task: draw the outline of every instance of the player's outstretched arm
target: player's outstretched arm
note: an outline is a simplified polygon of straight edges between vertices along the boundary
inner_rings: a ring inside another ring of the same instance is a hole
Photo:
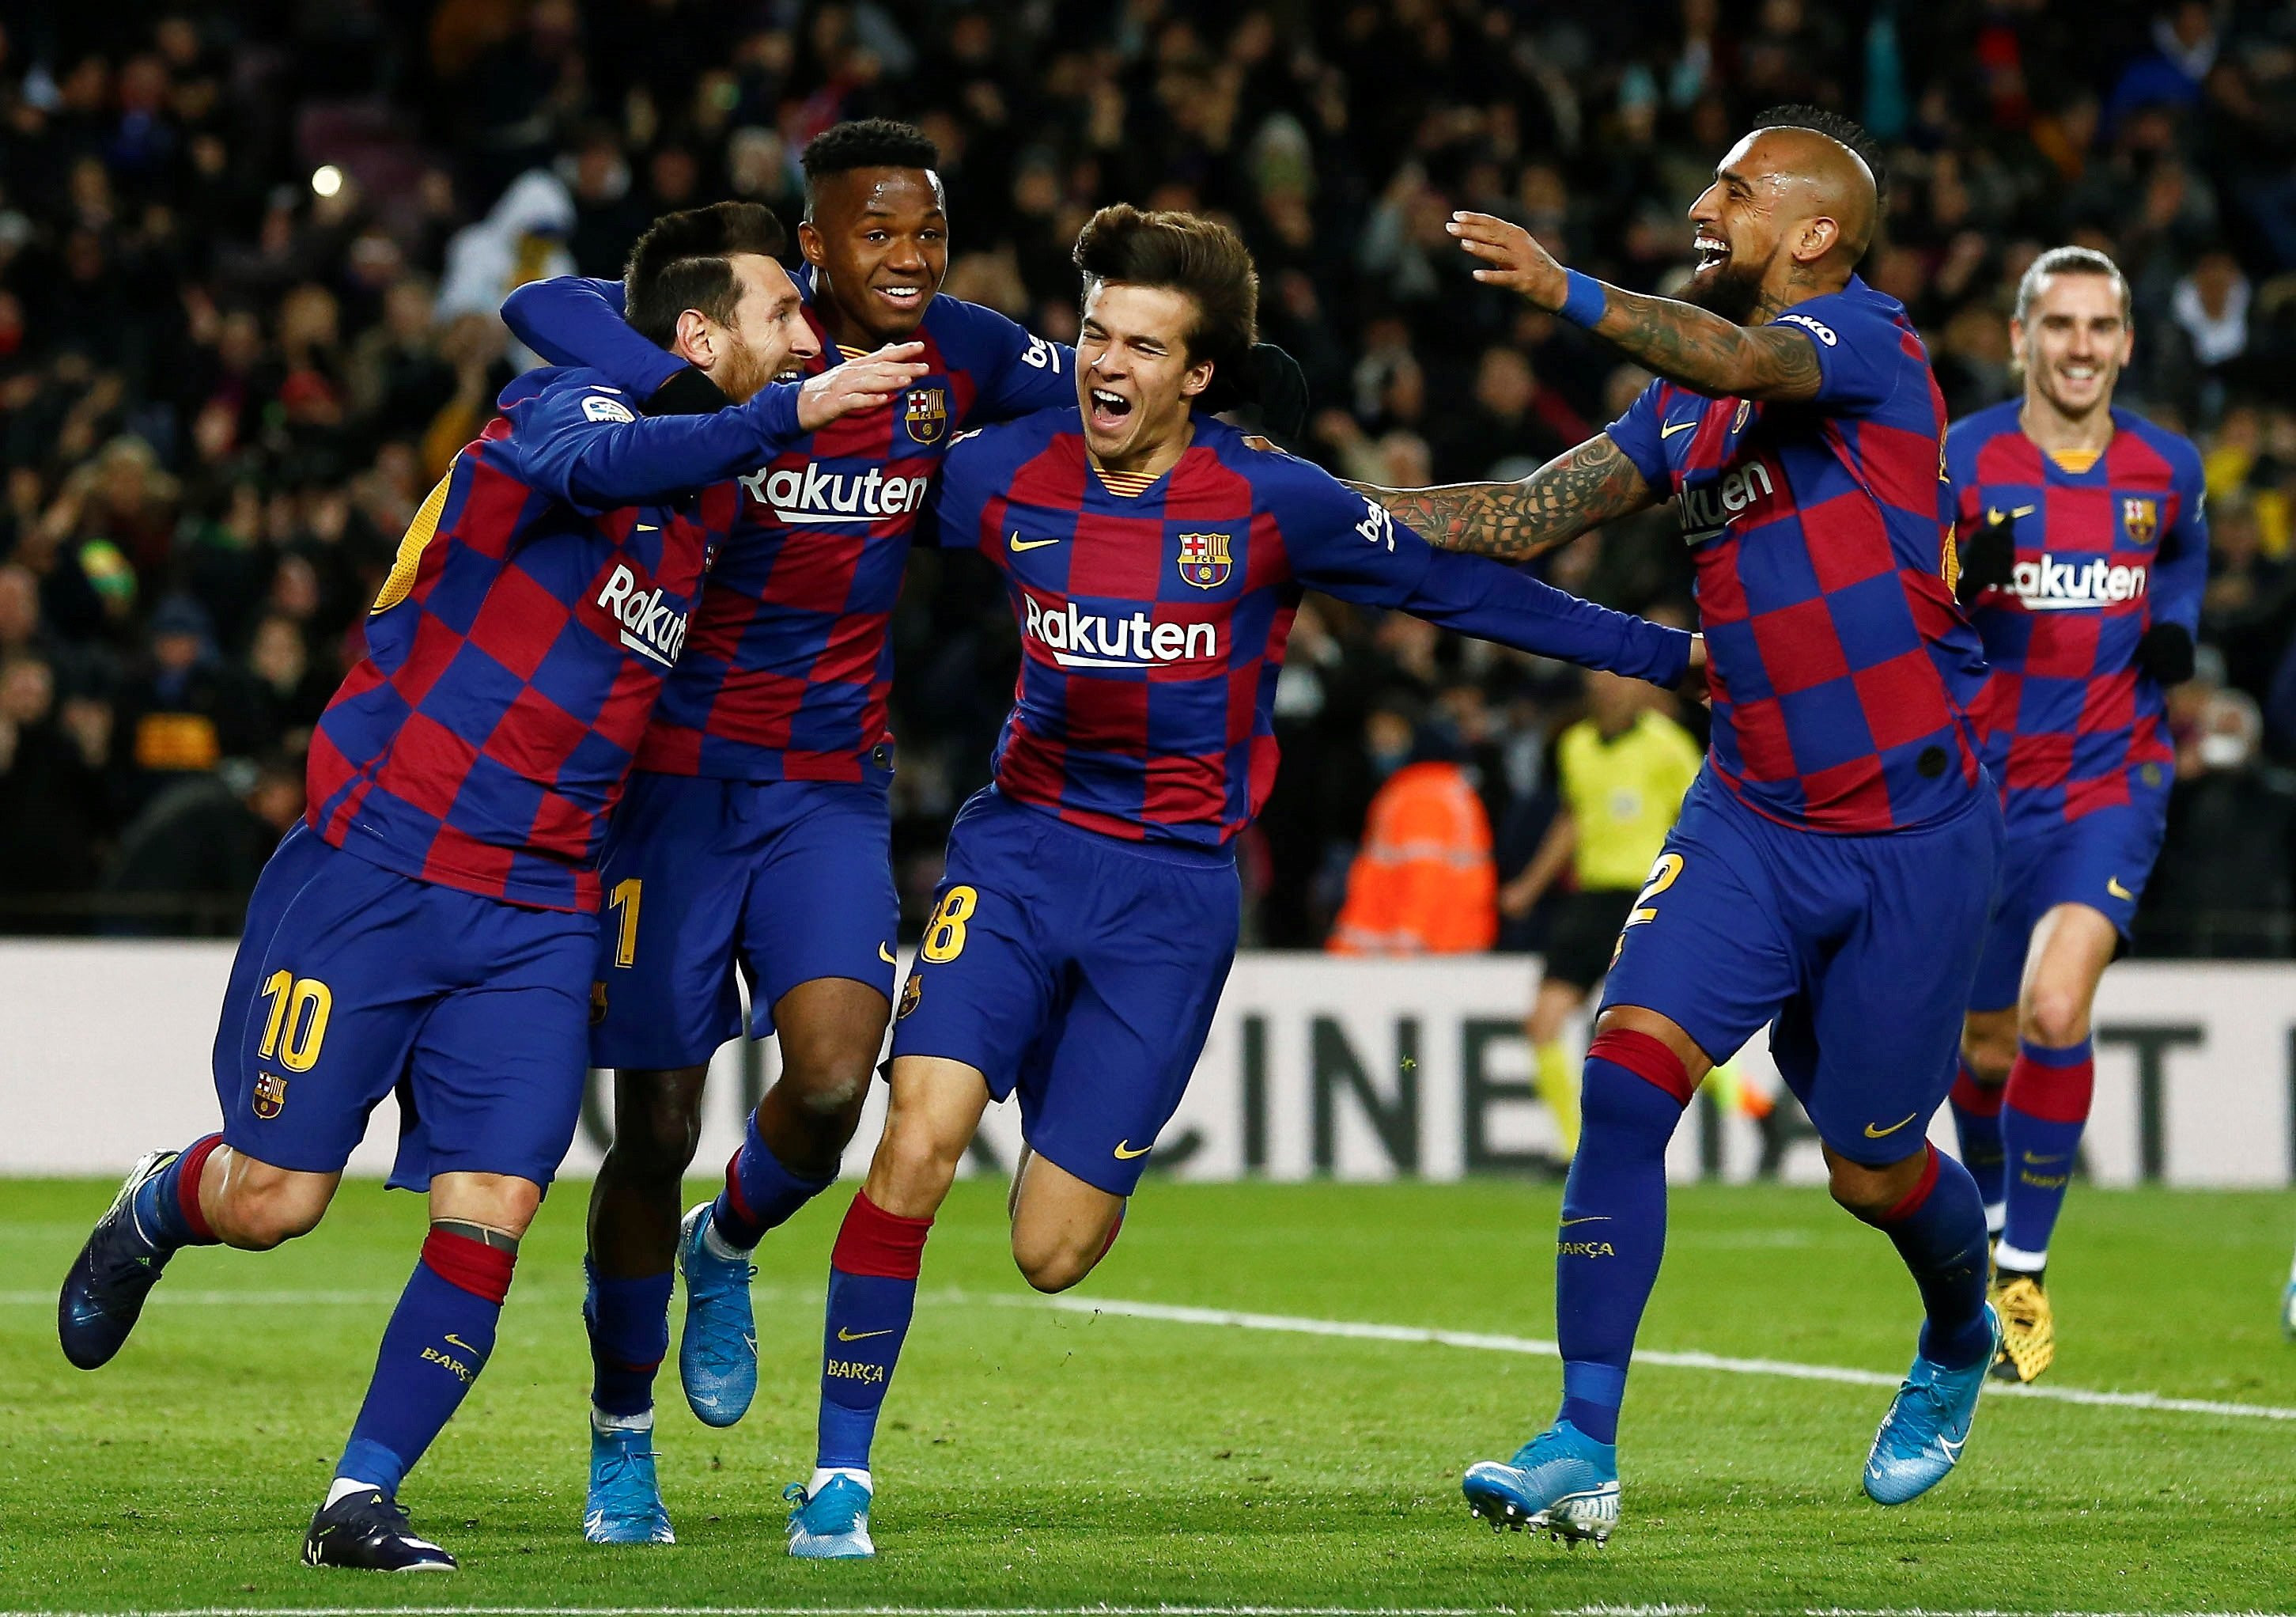
[[[552,364],[590,367],[642,399],[651,400],[672,381],[693,368],[629,326],[624,317],[623,287],[619,282],[570,275],[526,283],[512,291],[502,305],[502,318],[516,338]]]
[[[1440,549],[1472,553],[1518,562],[1565,543],[1607,521],[1648,507],[1660,497],[1606,432],[1564,452],[1525,479],[1509,482],[1474,482],[1412,489],[1349,484]]]
[[[1474,278],[1514,291],[1542,308],[1561,313],[1617,346],[1651,371],[1709,397],[1736,397],[1765,401],[1802,401],[1817,397],[1824,381],[1814,337],[1785,324],[1744,327],[1687,303],[1628,291],[1566,270],[1523,228],[1491,216],[1461,211],[1447,226],[1468,252],[1483,262]]]
[[[512,438],[524,479],[534,488],[592,511],[665,499],[747,471],[834,420],[882,407],[925,368],[912,358],[919,344],[894,345],[801,383],[773,383],[740,406],[711,414],[639,418],[610,389],[559,385],[512,408]]]

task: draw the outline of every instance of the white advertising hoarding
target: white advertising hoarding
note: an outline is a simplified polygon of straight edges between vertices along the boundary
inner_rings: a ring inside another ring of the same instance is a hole
[[[1239,958],[1189,1095],[1159,1144],[1157,1168],[1182,1178],[1431,1178],[1523,1171],[1554,1139],[1551,1119],[1529,1094],[1530,1057],[1519,1022],[1538,979],[1537,960],[1519,956],[1389,962],[1269,952]],[[209,1058],[232,950],[229,943],[0,940],[0,1174],[111,1174],[152,1146],[180,1144],[216,1124]],[[2097,1006],[2097,1099],[2085,1152],[2099,1182],[2210,1186],[2285,1186],[2296,1151],[2296,964],[2128,962],[2112,968]],[[1677,1178],[1751,1176],[1761,1149],[1753,1123],[1702,1104],[1677,1136],[1669,1166]],[[698,1171],[724,1160],[735,1145],[746,1096],[772,1073],[770,1044],[748,1059],[734,1046],[718,1055]],[[567,1172],[588,1173],[606,1139],[603,1080],[597,1076]],[[1013,1160],[1020,1133],[1013,1107],[992,1107],[975,1167],[984,1172]],[[397,1129],[388,1100],[378,1110],[352,1171],[383,1172]],[[884,1101],[878,1085],[846,1166],[857,1173],[874,1141]],[[1750,1084],[1774,1089],[1776,1077],[1759,1040],[1738,1061]],[[1782,1166],[1789,1178],[1821,1178],[1814,1143],[1790,1145]],[[1951,1127],[1941,1111],[1931,1135],[1949,1147]]]

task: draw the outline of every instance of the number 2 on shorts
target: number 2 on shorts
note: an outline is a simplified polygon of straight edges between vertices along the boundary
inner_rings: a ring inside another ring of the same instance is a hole
[[[922,960],[937,964],[953,959],[962,953],[966,942],[966,922],[976,913],[978,891],[971,885],[956,885],[947,891],[929,924],[920,950]]]
[[[1638,893],[1626,926],[1649,922],[1656,918],[1658,909],[1650,901],[1670,887],[1681,874],[1685,865],[1684,858],[1678,853],[1669,851],[1661,854],[1654,864],[1649,879]]]

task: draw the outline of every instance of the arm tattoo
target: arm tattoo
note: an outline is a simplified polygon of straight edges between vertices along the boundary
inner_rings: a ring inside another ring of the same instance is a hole
[[[1823,380],[1814,340],[1808,332],[1771,325],[1743,327],[1685,302],[1628,292],[1607,287],[1607,311],[1593,329],[1655,373],[1709,397],[1735,397],[1763,400],[1794,401],[1816,398]]]
[[[1439,548],[1475,553],[1520,562],[1575,538],[1605,521],[1650,506],[1658,498],[1632,463],[1605,432],[1569,450],[1521,481],[1469,483],[1406,490],[1349,484]]]

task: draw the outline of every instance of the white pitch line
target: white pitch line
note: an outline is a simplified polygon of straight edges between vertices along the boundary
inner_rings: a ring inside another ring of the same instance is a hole
[[[920,1294],[922,1302],[969,1306],[993,1306],[1396,1343],[1433,1345],[1558,1359],[1560,1347],[1550,1339],[1270,1314],[1128,1300],[980,1293],[947,1290]],[[2220,1417],[2296,1422],[2296,1408],[2176,1397],[2144,1391],[2120,1391],[2026,1383],[1988,1386],[1985,1397],[2030,1399],[2082,1406]],[[1736,1375],[1894,1389],[1902,1380],[1898,1375],[1852,1367],[1718,1355],[1702,1350],[1636,1350],[1636,1364]],[[358,1291],[161,1291],[154,1293],[153,1301],[188,1306],[383,1306],[396,1301],[398,1293]],[[0,1306],[50,1305],[54,1294],[47,1292],[0,1291]],[[757,1288],[756,1296],[792,1293],[794,1287]],[[521,1300],[529,1307],[542,1300],[529,1292]]]
[[[1701,1605],[1592,1605],[1562,1608],[1519,1606],[1455,1607],[1383,1607],[1146,1605],[1105,1605],[1032,1607],[910,1606],[890,1605],[855,1606],[541,1606],[537,1605],[233,1606],[134,1608],[110,1612],[29,1609],[0,1612],[0,1617],[1705,1617],[1715,1609]],[[2166,1613],[2021,1612],[2005,1609],[1902,1608],[1721,1608],[1714,1617],[2292,1617],[2291,1613],[2262,1611]]]
[[[962,1301],[1009,1302],[1086,1315],[1096,1313],[1183,1324],[1394,1342],[1428,1344],[1546,1358],[1560,1358],[1558,1344],[1545,1339],[1364,1322],[1323,1319],[1120,1300],[1063,1297],[1039,1299],[963,1297]],[[2169,1397],[2151,1392],[2123,1392],[2027,1383],[1988,1388],[1986,1397],[2020,1397],[2083,1405],[2242,1418],[2296,1422],[2296,1408]],[[1901,1377],[1869,1370],[1760,1358],[1733,1358],[1699,1351],[1636,1350],[1635,1364],[1895,1389]]]

